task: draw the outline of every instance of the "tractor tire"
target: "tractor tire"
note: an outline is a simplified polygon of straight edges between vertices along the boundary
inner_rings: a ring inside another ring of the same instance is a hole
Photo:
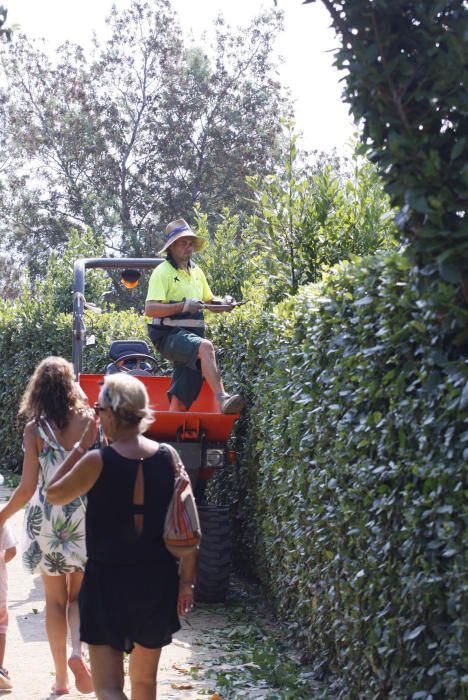
[[[195,601],[202,603],[215,603],[224,602],[228,591],[231,562],[231,544],[229,510],[227,506],[208,505],[199,505],[198,510],[202,535],[199,553],[197,582],[195,588]]]

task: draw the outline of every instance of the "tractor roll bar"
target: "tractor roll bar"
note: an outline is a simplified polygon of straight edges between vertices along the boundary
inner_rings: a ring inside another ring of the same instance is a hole
[[[83,258],[75,261],[74,266],[73,311],[72,359],[76,378],[78,378],[82,370],[82,362],[83,348],[86,338],[86,329],[84,321],[85,297],[85,270],[89,268],[100,269],[152,269],[164,261],[164,258]]]

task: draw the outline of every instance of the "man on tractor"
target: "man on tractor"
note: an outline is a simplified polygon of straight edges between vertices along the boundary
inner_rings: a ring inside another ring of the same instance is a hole
[[[148,334],[162,356],[175,364],[171,386],[169,391],[170,411],[187,411],[198,396],[205,378],[217,399],[222,413],[238,413],[244,404],[239,394],[230,395],[225,392],[215,355],[213,344],[204,337],[204,321],[203,310],[208,306],[212,312],[232,311],[237,304],[230,296],[222,300],[215,298],[200,267],[192,261],[193,253],[202,249],[205,244],[204,239],[196,235],[185,220],[178,219],[168,224],[165,230],[165,243],[159,255],[166,253],[167,259],[154,270],[150,278],[146,300],[145,311],[148,321]]]

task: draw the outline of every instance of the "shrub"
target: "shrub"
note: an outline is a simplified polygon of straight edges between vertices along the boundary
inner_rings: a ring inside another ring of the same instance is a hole
[[[353,255],[368,255],[394,246],[395,227],[388,197],[385,193],[373,165],[355,154],[350,164],[344,159],[339,163],[316,162],[314,168],[305,167],[297,150],[293,126],[289,125],[286,134],[289,148],[283,171],[263,177],[253,176],[247,178],[255,204],[254,214],[248,222],[257,250],[257,255],[254,259],[257,277],[257,286],[267,287],[269,298],[276,303],[289,294],[296,294],[299,287],[307,283],[317,282],[325,271],[338,262],[349,259]]]
[[[237,440],[243,451],[231,483],[235,522],[241,561],[249,560],[251,568],[269,591],[281,615],[291,620],[316,663],[343,676],[342,697],[377,698],[461,698],[466,694],[466,678],[463,674],[463,645],[466,638],[466,556],[463,533],[466,522],[466,460],[468,456],[468,413],[467,312],[457,308],[454,287],[439,282],[437,296],[421,297],[416,275],[405,258],[393,254],[382,261],[375,257],[336,268],[322,285],[303,287],[298,296],[285,301],[267,318],[232,315],[213,329],[215,343],[226,346],[226,334],[235,339],[223,360],[249,389],[251,405]]]
[[[418,276],[405,257],[394,254],[338,265],[321,284],[306,286],[270,311],[264,296],[228,315],[211,316],[209,332],[217,348],[226,388],[243,390],[249,404],[233,439],[240,460],[230,475],[224,475],[212,486],[218,498],[231,503],[238,565],[260,578],[282,617],[288,620],[320,672],[338,672],[342,680],[341,698],[465,698],[468,678],[463,666],[466,637],[466,466],[468,455],[468,312],[457,305],[455,287],[440,281],[430,294],[421,294]],[[71,316],[46,314],[35,298],[25,296],[20,305],[0,304],[0,347],[4,361],[0,373],[0,393],[5,410],[0,432],[4,467],[20,460],[19,440],[12,439],[18,399],[35,364],[49,353],[71,356]],[[86,349],[83,371],[104,371],[109,341],[130,336],[146,337],[145,319],[131,311],[88,316],[88,335],[95,334],[97,344]]]
[[[29,378],[38,362],[48,355],[60,355],[71,360],[72,338],[72,315],[63,313],[56,315],[31,296],[24,294],[20,303],[12,304],[0,303],[0,354],[2,361],[0,368],[0,398],[3,408],[2,420],[0,424],[0,438],[1,452],[0,467],[18,470],[21,466],[22,459],[21,448],[21,437],[16,424],[16,416],[20,399]],[[85,315],[88,337],[95,336],[96,343],[87,347],[84,352],[83,372],[104,372],[109,361],[108,352],[111,341],[117,339],[132,338],[147,338],[146,320],[133,311],[104,313],[99,315],[90,312]],[[161,370],[167,369],[167,363],[162,359],[160,364]]]
[[[335,66],[346,71],[344,95],[356,120],[363,125],[362,148],[378,167],[394,206],[400,208],[397,223],[410,246],[409,252],[426,275],[439,275],[449,283],[462,284],[466,300],[468,296],[468,246],[466,228],[468,171],[466,161],[468,152],[466,82],[466,37],[468,25],[468,10],[465,0],[438,0],[434,2],[398,0],[321,0],[331,15],[332,23],[342,42],[336,53]]]

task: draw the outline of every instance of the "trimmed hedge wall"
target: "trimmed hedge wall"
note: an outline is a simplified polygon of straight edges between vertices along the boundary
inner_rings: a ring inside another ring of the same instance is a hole
[[[269,313],[259,298],[229,315],[211,317],[210,333],[217,347],[227,389],[241,388],[249,404],[233,438],[239,459],[235,470],[220,477],[213,487],[219,498],[232,503],[237,563],[261,579],[282,618],[287,618],[320,674],[331,673],[343,680],[336,698],[463,698],[468,696],[467,641],[466,465],[468,456],[468,312],[461,308],[453,287],[442,284],[422,292],[406,259],[393,255],[340,266],[320,285],[306,287]],[[71,319],[67,314],[50,320],[30,300],[19,308],[0,307],[0,344],[3,362],[0,370],[2,466],[12,466],[20,457],[20,440],[13,426],[19,397],[36,362],[50,352],[71,356]],[[88,334],[95,333],[98,345],[86,349],[85,368],[89,371],[105,370],[110,339],[147,336],[143,317],[126,312],[88,317]]]
[[[225,362],[232,361],[229,374],[245,387],[252,403],[237,440],[242,457],[230,483],[233,493],[239,562],[249,565],[270,592],[280,614],[292,621],[320,672],[335,671],[343,678],[342,698],[459,698],[468,697],[467,651],[466,466],[468,454],[468,364],[466,358],[468,312],[458,309],[453,288],[443,284],[423,294],[407,261],[396,255],[338,268],[323,285],[305,288],[295,297],[277,307],[269,317],[248,318],[248,312],[221,320],[213,333],[216,344],[225,346]]]

